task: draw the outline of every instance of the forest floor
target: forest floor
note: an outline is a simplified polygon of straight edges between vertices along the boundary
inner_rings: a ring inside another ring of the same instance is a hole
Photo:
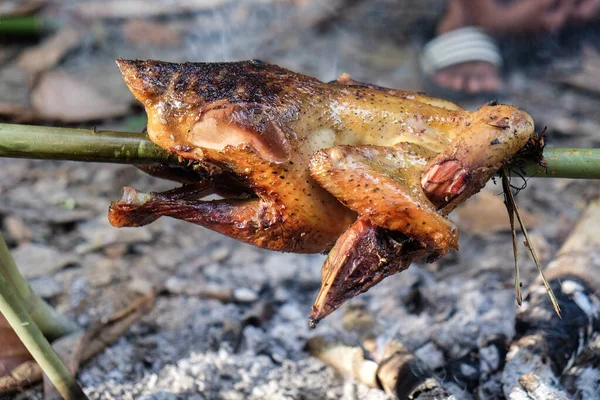
[[[499,341],[508,347],[515,335],[516,304],[513,283],[512,242],[500,187],[493,183],[451,215],[461,231],[460,250],[430,264],[416,264],[351,301],[310,331],[307,318],[320,285],[322,255],[299,255],[265,251],[235,241],[191,224],[164,217],[144,228],[118,229],[109,226],[106,215],[109,203],[119,198],[125,185],[147,192],[170,189],[174,184],[152,178],[130,166],[68,162],[0,159],[0,225],[18,264],[34,290],[83,328],[125,307],[136,295],[156,289],[155,307],[115,343],[83,366],[78,379],[91,399],[387,399],[385,393],[341,376],[305,351],[306,340],[321,335],[350,344],[359,340],[356,332],[344,329],[347,310],[361,306],[376,322],[377,341],[399,340],[436,373],[446,389],[459,399],[482,398],[502,399],[501,362],[490,370],[488,344]],[[301,1],[196,2],[210,8],[177,10],[177,1],[170,10],[143,18],[133,2],[100,2],[50,2],[39,14],[60,26],[53,34],[64,35],[53,47],[37,40],[0,41],[0,117],[1,121],[142,131],[145,123],[143,112],[121,80],[114,62],[117,57],[182,61],[220,61],[257,58],[330,81],[345,71],[358,80],[407,90],[421,90],[415,43],[383,22],[404,17],[387,1],[376,1],[377,6],[361,5],[330,16],[328,8],[308,7]],[[506,78],[506,92],[501,101],[516,104],[532,114],[539,130],[547,125],[547,145],[558,147],[598,147],[600,139],[600,55],[582,36],[580,47],[560,53],[550,63],[511,68]],[[533,178],[517,197],[543,265],[549,262],[573,228],[586,204],[600,194],[600,185],[585,181]],[[522,247],[521,272],[525,288],[538,277],[535,267]],[[18,399],[42,398],[40,384],[10,397]],[[49,61],[52,51],[58,52],[58,59]]]

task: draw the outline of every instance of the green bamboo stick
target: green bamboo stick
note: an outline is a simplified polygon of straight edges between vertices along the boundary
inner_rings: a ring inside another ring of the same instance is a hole
[[[546,147],[543,152],[544,157],[548,163],[548,167],[544,168],[534,163],[528,163],[525,167],[526,176],[533,177],[539,177],[585,179],[600,179],[600,148],[554,148]]]
[[[150,141],[144,133],[103,131],[99,130],[5,124],[0,124],[0,157],[42,159],[64,160],[131,164],[166,164],[175,162],[177,159]]]
[[[177,158],[152,143],[145,134],[128,132],[97,131],[95,130],[6,124],[0,124],[0,157],[86,161],[128,164],[166,164],[177,165]],[[525,176],[581,179],[600,179],[600,149],[547,148],[543,151],[548,164],[547,170],[532,162],[525,165]]]
[[[0,275],[10,283],[12,284],[23,305],[27,310],[33,320],[45,336],[51,341],[68,334],[72,333],[78,329],[76,325],[59,313],[33,292],[31,288],[18,269],[1,234],[0,237],[0,258],[2,261],[0,264]]]
[[[25,16],[0,17],[0,35],[27,36],[39,35],[44,31],[45,27],[44,20],[38,16],[34,15],[29,15]]]
[[[65,400],[71,400],[88,399],[77,383],[74,377],[56,353],[38,326],[33,320],[24,305],[22,299],[15,289],[12,282],[0,272],[0,310],[26,348]],[[9,254],[3,251],[0,255],[0,263],[4,266],[11,263],[5,255]],[[0,242],[4,243],[4,239],[0,233]]]

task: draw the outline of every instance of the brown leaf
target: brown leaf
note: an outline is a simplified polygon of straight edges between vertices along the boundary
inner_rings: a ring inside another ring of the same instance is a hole
[[[12,17],[26,15],[31,14],[39,10],[45,5],[46,1],[44,0],[17,1],[16,1],[4,0],[0,5],[0,17]]]
[[[125,23],[123,27],[123,34],[126,40],[131,43],[134,44],[165,46],[170,45],[176,45],[180,43],[182,39],[180,34],[171,25],[164,23],[152,22],[145,20],[135,19]]]
[[[71,210],[57,205],[48,205],[48,203],[42,203],[38,202],[39,208],[32,208],[36,206],[22,203],[16,203],[12,201],[0,201],[0,214],[13,214],[24,220],[31,221],[35,221],[39,223],[47,223],[59,225],[68,224],[81,221],[88,220],[94,216],[94,211],[89,209],[75,209]]]
[[[510,227],[509,218],[502,197],[490,192],[481,192],[470,199],[456,210],[456,214],[458,217],[458,224],[460,228],[474,235],[484,235],[499,232],[510,232]],[[520,213],[525,223],[528,228],[534,228],[538,223],[538,219],[532,214],[521,208]]]
[[[76,253],[81,254],[115,245],[128,245],[138,243],[146,243],[152,241],[152,235],[149,229],[116,229],[112,227],[105,216],[100,217],[87,221],[80,226],[80,231],[86,241],[75,248]]]
[[[234,294],[235,292],[234,288],[229,286],[212,284],[202,284],[194,280],[172,277],[165,282],[165,288],[169,293],[176,294],[182,294],[186,296],[196,296],[206,298],[216,299],[223,302],[230,302],[235,300]]]
[[[64,70],[56,70],[43,74],[32,94],[32,105],[41,118],[69,123],[73,123],[122,116],[128,112],[129,108],[128,104],[107,98],[85,83],[72,78]]]
[[[600,93],[600,53],[592,45],[584,45],[582,53],[582,67],[580,71],[563,76],[557,79],[560,83],[565,83],[579,89],[596,93]]]
[[[32,232],[21,218],[15,215],[9,215],[4,218],[4,228],[8,234],[8,238],[14,242],[18,243],[27,242],[31,240],[33,236]]]
[[[30,122],[36,120],[35,113],[31,108],[22,105],[5,102],[0,102],[0,117],[9,118],[15,122]]]
[[[102,351],[108,346],[115,342],[131,325],[145,315],[153,306],[155,295],[155,291],[151,291],[138,297],[127,306],[113,314],[108,320],[98,323],[89,328],[86,332],[78,332],[59,339],[53,343],[53,347],[72,373],[76,374],[79,369],[80,365]],[[45,400],[61,399],[61,397],[44,374],[44,396]]]
[[[7,62],[16,56],[16,55],[20,49],[14,45],[12,46],[0,45],[0,65],[1,65]]]
[[[33,359],[25,347],[21,342],[3,315],[0,313],[0,377],[9,375],[14,368],[27,361]]]
[[[13,64],[8,64],[0,70],[0,117],[7,117],[20,122],[31,121],[34,117],[34,113],[29,104],[29,78],[27,73]]]
[[[29,279],[47,275],[61,269],[67,265],[78,262],[77,256],[65,254],[52,247],[30,243],[25,243],[16,248],[13,252],[13,256],[16,264],[25,278]]]
[[[22,68],[30,74],[34,76],[40,73],[51,69],[59,63],[68,52],[78,46],[82,37],[82,33],[76,29],[68,27],[56,33],[38,45],[24,50],[17,59],[16,64],[19,68]]]

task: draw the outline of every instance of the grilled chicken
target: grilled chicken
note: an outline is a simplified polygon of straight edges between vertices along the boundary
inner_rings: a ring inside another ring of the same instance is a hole
[[[175,63],[117,60],[127,86],[148,112],[148,135],[153,142],[175,154],[192,167],[193,174],[171,175],[185,185],[169,192],[145,194],[126,187],[122,199],[110,206],[109,219],[114,226],[142,226],[166,215],[192,222],[255,246],[273,250],[304,253],[330,252],[322,271],[322,285],[310,319],[313,325],[347,300],[421,258],[434,259],[458,248],[458,230],[446,217],[449,212],[479,190],[496,171],[526,144],[535,131],[532,119],[524,112],[510,105],[488,104],[471,113],[452,103],[418,94],[353,81],[346,74],[330,84],[259,61],[227,63]],[[217,193],[224,199],[208,201],[202,198]]]

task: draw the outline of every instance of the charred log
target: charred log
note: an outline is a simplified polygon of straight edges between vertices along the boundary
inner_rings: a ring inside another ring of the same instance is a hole
[[[516,327],[517,335],[509,351],[503,374],[503,390],[507,398],[538,399],[555,399],[570,398],[567,388],[573,388],[572,382],[579,379],[586,369],[574,369],[577,357],[583,355],[583,349],[593,340],[600,330],[600,281],[597,277],[600,272],[600,235],[597,222],[600,217],[600,200],[596,200],[587,209],[580,221],[553,261],[548,267],[547,274],[563,313],[562,320],[557,316],[543,286],[538,283],[531,288],[530,292],[517,316]],[[581,396],[577,398],[594,398]]]

